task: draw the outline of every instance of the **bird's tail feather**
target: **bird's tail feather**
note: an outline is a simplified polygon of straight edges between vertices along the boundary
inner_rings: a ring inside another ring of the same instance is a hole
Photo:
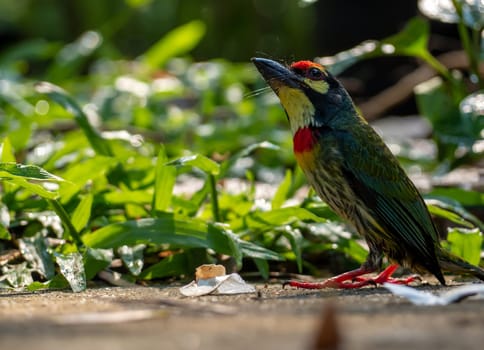
[[[441,249],[437,254],[440,266],[441,266],[442,270],[458,274],[470,274],[483,281],[484,281],[484,270],[477,266],[473,265],[462,259],[445,250]]]

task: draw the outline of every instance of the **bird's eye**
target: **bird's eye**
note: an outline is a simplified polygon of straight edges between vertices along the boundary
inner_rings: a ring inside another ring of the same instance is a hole
[[[307,75],[308,78],[312,80],[321,80],[323,79],[323,75],[322,71],[317,68],[313,67],[308,70],[306,75]]]

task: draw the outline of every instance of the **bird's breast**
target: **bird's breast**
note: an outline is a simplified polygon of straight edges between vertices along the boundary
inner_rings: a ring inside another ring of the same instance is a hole
[[[294,135],[293,142],[293,147],[295,156],[298,163],[301,168],[305,171],[310,171],[315,168],[316,162],[316,155],[319,150],[319,145],[318,141],[317,136],[313,130],[309,127],[304,127],[297,130]]]

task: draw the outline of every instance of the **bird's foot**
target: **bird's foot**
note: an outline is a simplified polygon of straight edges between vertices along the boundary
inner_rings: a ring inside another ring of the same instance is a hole
[[[398,267],[398,265],[391,265],[375,277],[363,277],[362,275],[372,272],[371,270],[361,267],[360,268],[331,278],[321,282],[288,281],[283,284],[283,287],[287,285],[298,288],[307,289],[323,289],[327,288],[344,289],[352,289],[359,288],[370,285],[376,286],[376,285],[385,283],[408,284],[415,281],[420,280],[420,277],[415,275],[401,279],[392,277],[392,275]]]
[[[421,281],[421,277],[417,275],[413,275],[405,278],[396,278],[392,277],[393,273],[398,269],[398,265],[390,265],[384,270],[374,278],[366,278],[358,275],[355,279],[356,282],[367,282],[367,286],[368,284],[376,285],[386,283],[390,283],[406,285],[416,281]]]
[[[366,285],[371,284],[367,281],[362,279],[361,276],[362,275],[372,272],[372,270],[364,267],[360,267],[360,268],[344,273],[321,282],[290,281],[283,283],[283,288],[287,285],[298,288],[307,289],[323,289],[327,288],[344,289],[348,289],[359,288]]]

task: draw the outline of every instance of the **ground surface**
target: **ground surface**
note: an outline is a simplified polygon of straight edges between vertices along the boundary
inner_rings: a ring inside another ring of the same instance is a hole
[[[460,303],[442,307],[419,307],[391,294],[384,289],[371,287],[355,291],[322,290],[318,291],[282,289],[280,283],[267,286],[257,285],[258,293],[251,295],[223,296],[208,296],[196,298],[183,298],[175,286],[135,287],[91,287],[87,291],[77,294],[67,291],[56,291],[37,293],[0,292],[0,349],[67,349],[71,350],[84,349],[220,349],[309,349],[319,331],[324,310],[330,305],[334,308],[341,341],[341,349],[481,349],[484,342],[484,299],[467,299]],[[418,288],[439,292],[447,288],[426,285]]]

